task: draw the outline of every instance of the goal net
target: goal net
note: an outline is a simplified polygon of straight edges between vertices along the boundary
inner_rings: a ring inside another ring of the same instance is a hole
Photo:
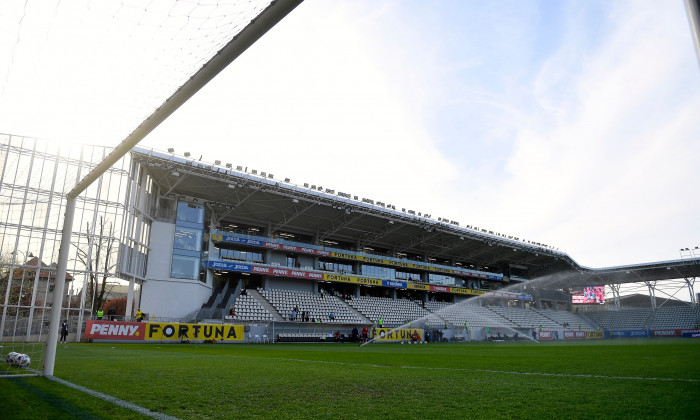
[[[91,275],[95,269],[87,264],[88,253],[66,272],[66,283],[72,286],[60,296],[52,297],[52,283],[63,289],[63,284],[57,282],[58,247],[67,193],[104,159],[108,148],[91,155],[84,147],[64,158],[65,151],[48,151],[33,138],[89,143],[114,145],[131,136],[155,116],[164,118],[253,42],[301,0],[154,0],[146,2],[138,0],[92,0],[29,2],[18,0],[0,0],[0,116],[0,153],[2,184],[10,186],[0,191],[0,286],[0,338],[2,354],[26,355],[29,364],[20,361],[7,363],[0,375],[26,371],[47,360],[46,367],[53,364],[55,341],[51,341],[46,352],[44,344],[55,329],[48,321],[52,300],[69,310],[60,316],[74,326],[69,340],[79,340],[86,316],[91,316],[90,299],[85,298],[86,282],[79,288],[78,281]],[[95,229],[112,214],[114,218],[101,226],[118,225],[120,199],[110,197],[111,188],[101,186],[103,177],[125,176],[125,168],[116,168],[117,175],[105,173],[83,193],[83,219],[73,227],[78,249],[81,242],[94,246]],[[238,38],[246,40],[234,48],[229,48]],[[41,171],[34,164],[42,162]]]
[[[40,374],[43,364],[46,347],[44,343],[0,343],[0,376],[35,376]]]
[[[0,112],[4,121],[1,132],[58,140],[93,142],[97,136],[102,144],[117,144],[157,108],[179,87],[271,4],[271,0],[220,1],[212,0],[87,0],[26,2],[22,0],[4,0],[0,17]]]

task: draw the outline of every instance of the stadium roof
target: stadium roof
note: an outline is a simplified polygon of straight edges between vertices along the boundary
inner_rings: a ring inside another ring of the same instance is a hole
[[[192,159],[141,148],[133,148],[132,159],[143,163],[166,196],[177,193],[194,197],[212,207],[225,217],[264,228],[269,232],[282,232],[308,234],[313,231],[322,239],[343,240],[363,247],[430,256],[439,262],[459,263],[499,273],[510,267],[526,270],[530,279],[538,278],[554,287],[597,285],[665,280],[700,276],[700,258],[685,259],[602,268],[583,267],[566,254],[540,244],[529,243],[458,226],[455,222],[440,218],[436,220],[427,215],[413,214],[385,203],[364,202],[357,197],[316,186],[300,186],[276,179],[273,174],[248,172],[246,168],[222,167],[220,161],[213,165]]]

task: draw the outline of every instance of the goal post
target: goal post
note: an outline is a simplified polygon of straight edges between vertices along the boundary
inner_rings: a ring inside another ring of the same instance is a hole
[[[117,161],[203,87],[276,24],[304,0],[276,0],[269,5],[167,99],[111,152],[107,157],[83,178],[76,185],[67,195],[67,201],[56,275],[56,279],[64,279],[66,274],[76,197],[83,191],[108,168]],[[43,373],[47,376],[53,376],[61,311],[61,301],[64,291],[65,281],[56,281],[54,296],[59,298],[52,308],[50,318],[50,327]]]

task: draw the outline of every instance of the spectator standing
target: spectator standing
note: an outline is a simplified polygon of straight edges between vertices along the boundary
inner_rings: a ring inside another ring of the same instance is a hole
[[[136,320],[137,322],[141,322],[143,318],[143,313],[139,307],[136,313]]]
[[[64,320],[61,325],[61,333],[59,342],[66,343],[66,341],[68,333],[67,320]]]
[[[98,320],[102,320],[104,315],[103,309],[101,307],[97,312],[97,318]]]

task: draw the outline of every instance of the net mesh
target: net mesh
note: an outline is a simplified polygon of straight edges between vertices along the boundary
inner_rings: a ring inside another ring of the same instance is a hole
[[[8,126],[0,127],[0,132],[13,132],[54,139],[67,139],[88,142],[98,136],[111,144],[123,139],[226,44],[270,5],[270,0],[227,1],[201,0],[155,0],[146,2],[139,0],[89,0],[28,2],[16,0],[0,0],[0,98],[0,113]]]
[[[44,343],[4,343],[0,342],[0,376],[11,376],[34,375],[40,374],[43,364],[46,347]],[[24,359],[25,354],[28,358]]]

